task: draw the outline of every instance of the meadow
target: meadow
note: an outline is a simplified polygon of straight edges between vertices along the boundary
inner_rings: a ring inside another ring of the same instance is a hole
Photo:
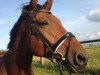
[[[86,49],[89,55],[88,65],[87,66],[84,70],[83,72],[75,74],[70,74],[73,75],[100,75],[100,47],[98,48],[88,48]],[[44,64],[42,65],[41,66],[40,61],[37,60],[33,61],[33,65],[32,66],[35,74],[38,75],[60,75],[60,73],[55,64],[54,64],[48,60],[44,59]],[[62,73],[65,75],[69,75],[69,72],[65,71]],[[34,59],[38,59],[36,56]]]

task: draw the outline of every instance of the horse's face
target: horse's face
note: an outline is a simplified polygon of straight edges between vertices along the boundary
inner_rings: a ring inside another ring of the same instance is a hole
[[[45,45],[42,40],[37,37],[39,36],[35,36],[35,34],[31,36],[32,40],[31,39],[32,50],[35,55],[48,58],[53,58],[51,59],[57,60],[52,62],[58,63],[60,62],[56,62],[60,60],[59,55],[63,56],[62,57],[62,59],[66,58],[64,59],[66,60],[61,60],[60,63],[65,66],[72,72],[72,71],[75,72],[83,70],[84,66],[85,67],[87,63],[88,56],[85,50],[78,40],[74,37],[68,38],[62,41],[64,42],[60,43],[59,47],[57,47],[55,53],[58,53],[58,58],[56,55],[55,58],[50,57],[53,56],[51,55],[53,54],[49,55],[49,51],[47,47]],[[31,18],[34,22],[35,25],[38,26],[38,27],[40,31],[44,36],[51,44],[51,45],[55,45],[55,44],[59,39],[62,36],[66,33],[68,32],[63,28],[63,27],[60,20],[49,12],[48,10],[44,8],[44,10],[40,10],[36,12],[38,13],[36,13],[34,18],[33,12],[30,12],[31,14]],[[47,6],[45,5],[44,5],[45,7]],[[49,8],[51,7],[46,7]]]

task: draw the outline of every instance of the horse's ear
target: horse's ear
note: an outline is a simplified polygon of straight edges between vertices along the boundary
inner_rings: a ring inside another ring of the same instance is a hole
[[[38,0],[31,0],[30,3],[30,9],[32,10],[36,8]]]
[[[47,0],[43,6],[43,8],[50,11],[52,6],[53,0]]]

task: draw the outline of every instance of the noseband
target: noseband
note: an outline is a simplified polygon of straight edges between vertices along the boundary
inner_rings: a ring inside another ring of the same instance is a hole
[[[74,37],[76,37],[70,32],[68,32],[61,36],[59,40],[53,45],[51,45],[51,44],[47,39],[42,33],[37,25],[35,25],[31,18],[31,16],[30,12],[27,11],[27,16],[28,14],[27,19],[29,27],[29,31],[30,35],[29,33],[30,37],[30,43],[31,41],[31,35],[33,35],[35,33],[39,39],[43,42],[48,50],[48,53],[52,56],[50,58],[54,63],[62,65],[61,64],[61,62],[64,60],[68,60],[68,59],[66,56],[65,59],[61,53],[57,53],[58,48],[62,45],[64,41],[68,39],[69,41],[68,45],[66,49],[66,54],[67,56],[70,46],[71,38]],[[40,12],[49,12],[51,11],[44,10],[40,10]],[[56,57],[59,57],[60,61],[58,61]],[[36,11],[35,14],[34,16],[36,16]],[[34,14],[34,13],[33,12],[33,14]]]

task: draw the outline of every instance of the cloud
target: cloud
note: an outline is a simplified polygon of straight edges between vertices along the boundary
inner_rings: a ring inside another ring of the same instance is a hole
[[[98,32],[94,34],[89,35],[91,34],[86,34],[82,36],[80,36],[80,40],[89,40],[100,39],[100,32]]]
[[[90,36],[89,38],[90,40],[95,39],[99,39],[100,37],[100,32],[98,32],[95,34]]]
[[[97,32],[97,35],[100,36],[100,32]]]
[[[91,11],[90,12],[87,16],[86,18],[90,21],[96,22],[100,22],[100,9],[96,9]]]
[[[0,21],[0,25],[3,25],[4,23],[4,21]]]
[[[99,39],[100,37],[100,32],[98,32],[95,34],[90,36],[90,39]]]

